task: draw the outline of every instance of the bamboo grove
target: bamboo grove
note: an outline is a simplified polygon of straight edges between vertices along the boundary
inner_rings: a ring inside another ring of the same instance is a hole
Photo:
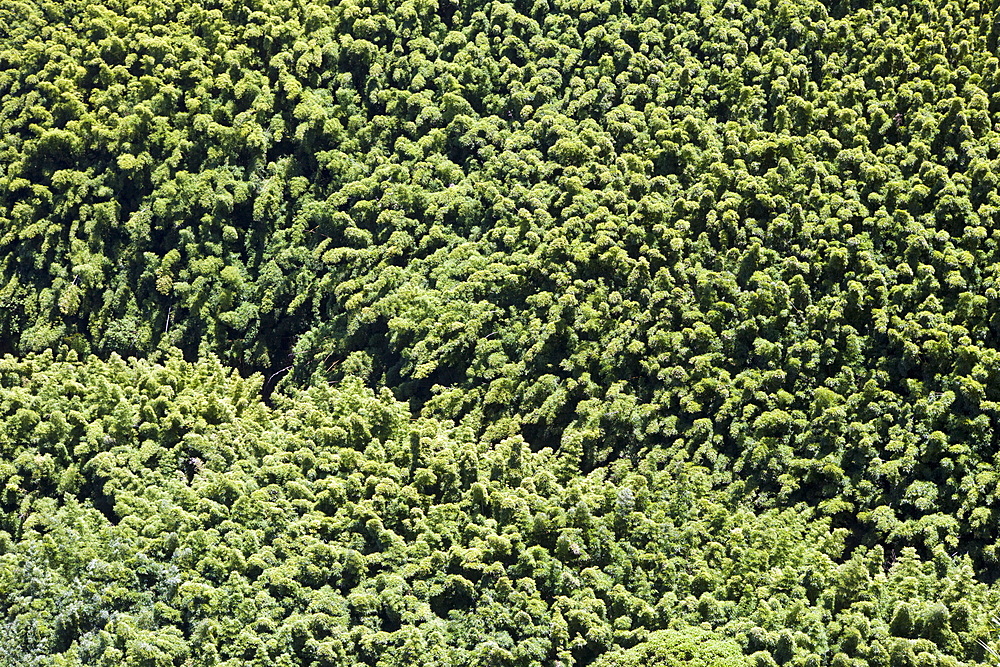
[[[206,0],[9,0],[0,6],[0,363],[0,666],[499,666],[956,667],[989,663],[1000,638],[1000,471],[1000,11],[994,2],[779,0]]]

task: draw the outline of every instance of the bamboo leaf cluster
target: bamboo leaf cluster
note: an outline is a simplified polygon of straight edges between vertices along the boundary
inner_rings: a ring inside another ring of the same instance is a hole
[[[623,462],[560,481],[555,451],[531,452],[519,437],[485,447],[468,428],[411,413],[407,405],[354,381],[282,395],[271,408],[260,401],[261,376],[244,380],[213,358],[191,364],[175,357],[163,362],[80,359],[70,350],[60,359],[50,353],[0,361],[0,594],[0,661],[21,665],[593,665],[612,666],[662,665],[977,664],[992,633],[987,612],[998,604],[998,591],[980,581],[969,557],[955,558],[939,546],[925,559],[912,548],[888,555],[881,546],[848,548],[848,532],[807,504],[755,512],[737,491],[713,488],[710,470],[662,451],[634,467]]]
[[[996,2],[811,0],[210,0],[194,3],[147,0],[9,0],[0,7],[0,355],[0,661],[0,665],[633,665],[956,666],[986,661],[995,639],[1000,393],[1000,52]]]

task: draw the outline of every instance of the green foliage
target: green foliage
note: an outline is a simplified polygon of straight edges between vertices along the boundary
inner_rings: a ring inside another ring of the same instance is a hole
[[[9,0],[0,7],[0,354],[0,509],[0,665],[587,665],[591,664],[964,665],[987,659],[999,553],[995,439],[1000,402],[1000,142],[996,3],[649,0],[404,0],[210,0],[206,2]]]
[[[880,665],[880,655],[928,653],[964,666],[964,656],[984,657],[979,640],[990,638],[989,611],[1000,604],[996,590],[979,582],[968,558],[955,559],[939,549],[926,561],[910,548],[895,558],[878,548],[845,550],[846,531],[804,503],[785,510],[752,511],[737,487],[714,489],[711,471],[657,451],[632,464],[623,461],[560,481],[555,452],[531,452],[517,436],[495,445],[475,441],[470,428],[415,415],[385,390],[377,394],[357,380],[276,394],[269,408],[258,397],[263,377],[241,378],[216,361],[78,360],[74,351],[0,360],[0,595],[0,665],[258,665],[664,665],[826,664],[836,655]]]
[[[682,630],[659,630],[651,633],[646,641],[631,649],[618,653],[609,653],[594,663],[596,667],[748,667],[754,663],[744,655],[739,645],[732,640],[722,639],[713,633],[699,628],[686,628]]]
[[[979,5],[881,2],[863,8],[819,2],[523,3],[221,2],[168,8],[155,3],[14,3],[2,10],[0,140],[0,348],[18,354],[70,345],[81,353],[154,355],[178,346],[190,360],[212,351],[233,367],[299,386],[356,375],[435,417],[461,422],[492,444],[519,434],[531,448],[561,450],[568,475],[663,445],[719,472],[719,480],[752,479],[773,507],[812,502],[870,545],[944,547],[992,568],[999,547],[981,514],[995,490],[990,478],[1000,362],[996,341],[996,126],[997,81],[993,11]]]

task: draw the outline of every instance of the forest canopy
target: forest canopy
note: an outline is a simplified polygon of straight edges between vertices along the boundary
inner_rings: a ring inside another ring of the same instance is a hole
[[[0,587],[0,665],[366,665],[946,667],[987,663],[1000,636],[998,419],[1000,415],[1000,17],[994,2],[798,0],[206,0],[8,0],[0,8]]]

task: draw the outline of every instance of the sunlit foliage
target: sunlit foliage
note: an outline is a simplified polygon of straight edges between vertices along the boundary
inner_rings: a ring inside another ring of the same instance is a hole
[[[807,505],[756,512],[737,489],[713,490],[709,471],[660,450],[634,466],[621,461],[597,471],[560,480],[557,454],[547,449],[533,454],[517,436],[494,446],[476,442],[469,429],[410,414],[406,405],[353,381],[291,393],[267,408],[258,398],[262,378],[240,379],[214,359],[196,364],[77,360],[72,352],[57,361],[50,354],[0,361],[0,599],[0,663],[23,665],[597,665],[616,667],[647,665],[924,664],[960,665],[985,653],[978,640],[990,640],[989,613],[1000,601],[976,576],[968,558],[956,559],[939,546],[923,561],[912,548],[888,555],[882,548],[845,550],[848,533]]]
[[[12,664],[512,664],[952,665],[985,659],[998,563],[997,420],[1000,415],[1000,66],[995,5],[969,1],[652,0],[207,0],[11,0],[0,4],[0,353],[9,353],[0,382],[2,531],[0,658]]]

